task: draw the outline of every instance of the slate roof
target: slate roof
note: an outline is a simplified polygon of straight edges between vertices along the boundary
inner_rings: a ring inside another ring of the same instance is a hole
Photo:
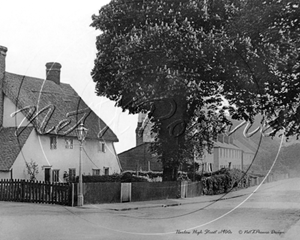
[[[106,141],[118,142],[118,138],[112,131],[86,104],[78,95],[72,87],[68,84],[63,83],[57,84],[52,81],[32,77],[24,76],[6,72],[3,90],[5,95],[20,109],[23,109],[23,114],[29,118],[30,110],[25,108],[31,106],[31,108],[35,106],[37,107],[36,113],[46,107],[50,107],[39,114],[32,122],[33,125],[39,134],[51,134],[76,137],[76,133],[75,130],[80,122],[79,121],[84,115],[85,112],[86,116],[84,126],[89,129],[87,138],[92,139],[99,139]],[[43,125],[43,121],[46,116],[49,109],[55,109],[47,122],[44,121],[45,125],[45,131],[39,131]],[[67,116],[67,113],[72,113],[71,116]],[[58,131],[54,131],[56,127]]]
[[[246,153],[254,154],[255,152],[250,149],[244,145],[241,141],[235,140],[234,141],[234,145],[235,145],[241,149]]]
[[[10,127],[8,128],[1,128],[0,131],[0,163],[0,171],[9,171],[18,155],[33,129],[33,127],[19,128],[20,135],[16,137],[15,132],[16,128],[14,127]]]
[[[151,143],[146,142],[123,152],[119,154],[118,155],[122,168],[124,171],[129,170],[136,171],[138,165],[138,170],[147,171],[148,169],[148,161],[150,161],[150,167],[151,171],[161,171],[163,170],[161,162],[158,162],[158,157],[156,156],[152,156],[151,152],[149,150],[150,145],[151,147]]]
[[[240,148],[232,144],[224,143],[218,141],[214,143],[214,147],[218,148],[222,148],[231,149],[241,150]]]

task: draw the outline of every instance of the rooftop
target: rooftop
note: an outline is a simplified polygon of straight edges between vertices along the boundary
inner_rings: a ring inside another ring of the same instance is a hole
[[[76,133],[75,130],[83,119],[85,127],[89,129],[87,138],[94,139],[99,139],[109,141],[117,142],[118,138],[112,131],[86,104],[69,84],[61,83],[58,84],[52,81],[5,72],[5,77],[3,89],[4,93],[22,112],[32,123],[39,134],[51,134],[76,137]]]

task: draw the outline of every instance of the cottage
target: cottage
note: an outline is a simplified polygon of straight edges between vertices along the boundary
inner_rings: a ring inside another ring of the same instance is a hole
[[[5,72],[5,60],[7,48],[0,46],[0,179],[30,179],[26,164],[33,163],[38,166],[36,179],[41,181],[62,182],[69,178],[73,178],[78,175],[80,149],[76,134],[76,130],[81,122],[88,130],[82,153],[82,175],[101,175],[121,172],[121,166],[113,144],[119,140],[112,131],[85,103],[70,85],[61,82],[60,77],[61,64],[57,63],[46,63],[46,79],[42,79]]]

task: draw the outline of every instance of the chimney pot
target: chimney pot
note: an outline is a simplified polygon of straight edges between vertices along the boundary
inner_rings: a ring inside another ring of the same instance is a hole
[[[54,62],[48,62],[50,63],[46,63],[46,80],[50,80],[59,85],[60,83],[60,71],[61,67],[62,67],[60,63]]]
[[[2,46],[0,46],[0,76],[3,77],[2,74],[4,74],[5,70],[5,63],[6,53],[8,49],[6,47]],[[1,77],[0,81],[2,79]]]
[[[2,46],[0,46],[0,127],[2,127],[3,123],[3,117],[4,107],[4,103],[3,86],[5,73],[6,67],[6,53],[8,49],[6,47]]]
[[[0,54],[6,56],[6,53],[8,49],[5,47],[0,45]]]

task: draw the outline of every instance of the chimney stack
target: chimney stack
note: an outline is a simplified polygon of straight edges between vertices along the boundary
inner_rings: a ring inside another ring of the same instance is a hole
[[[3,123],[3,121],[4,101],[3,87],[5,74],[5,68],[6,56],[7,48],[3,46],[0,46],[0,127],[2,127]]]
[[[141,134],[140,129],[142,126],[143,122],[146,117],[146,114],[144,113],[139,113],[138,118],[138,122],[136,130],[136,146],[138,146],[144,143],[143,138],[143,134]]]
[[[59,85],[60,83],[60,74],[61,64],[54,62],[48,62],[50,63],[46,63],[46,80],[50,80]]]
[[[0,46],[0,77],[1,81],[3,76],[1,75],[4,74],[5,70],[5,60],[6,56],[7,48],[3,46]]]
[[[138,123],[135,133],[136,131],[136,146],[138,146],[142,144],[143,144],[143,134],[141,134],[140,129],[142,127],[142,123],[140,122],[138,122]]]

